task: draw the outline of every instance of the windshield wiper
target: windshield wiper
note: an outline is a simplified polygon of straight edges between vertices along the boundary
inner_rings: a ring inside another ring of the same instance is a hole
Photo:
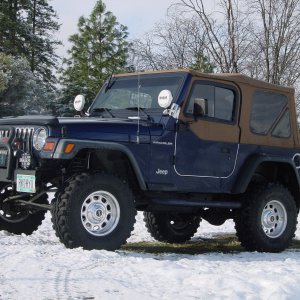
[[[91,111],[91,114],[95,112],[97,113],[101,113],[105,112],[111,116],[112,118],[116,117],[110,112],[110,109],[103,107],[99,108],[96,108]]]
[[[144,114],[147,118],[147,120],[152,121],[153,119],[145,110],[144,108],[138,107],[129,107],[124,109],[127,109],[125,110],[140,111],[144,113]]]

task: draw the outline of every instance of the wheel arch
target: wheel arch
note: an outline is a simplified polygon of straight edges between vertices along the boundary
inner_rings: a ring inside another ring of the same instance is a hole
[[[127,164],[130,168],[128,170],[130,177],[131,183],[136,186],[142,190],[147,190],[146,184],[141,170],[132,152],[125,146],[121,144],[109,142],[88,141],[82,140],[65,139],[60,141],[53,156],[54,159],[58,159],[71,160],[78,156],[84,152],[89,155],[89,167],[93,170],[99,170],[98,166],[104,167],[109,160],[111,161],[115,158],[119,158],[119,164],[122,160],[123,164]],[[69,144],[72,143],[75,145],[74,150],[70,153],[65,153],[64,150],[67,144]],[[113,169],[112,172],[115,173],[119,173],[120,169]],[[112,155],[109,159],[109,154],[114,154]]]
[[[286,158],[257,155],[254,155],[247,160],[242,169],[234,185],[233,193],[240,194],[245,193],[250,183],[254,181],[258,181],[279,182],[288,188],[294,197],[298,210],[300,206],[300,178],[298,172],[294,163],[292,159]]]

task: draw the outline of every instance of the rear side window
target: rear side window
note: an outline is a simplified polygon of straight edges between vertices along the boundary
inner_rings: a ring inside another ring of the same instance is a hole
[[[283,115],[277,124],[272,132],[272,135],[276,137],[285,138],[286,138],[290,137],[291,133],[290,118],[288,109]]]
[[[259,91],[253,92],[252,101],[252,108],[250,122],[250,128],[253,133],[258,134],[267,135],[270,130],[280,115],[287,104],[287,97],[281,94]],[[272,134],[274,135],[278,135],[277,131]],[[280,126],[284,128],[284,125]]]

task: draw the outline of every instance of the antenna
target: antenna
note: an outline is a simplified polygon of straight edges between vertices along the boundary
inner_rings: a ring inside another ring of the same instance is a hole
[[[138,79],[138,90],[137,88],[138,96],[138,122],[137,133],[137,137],[136,141],[138,145],[140,141],[140,136],[139,138],[140,132],[140,74],[138,66],[136,68]]]

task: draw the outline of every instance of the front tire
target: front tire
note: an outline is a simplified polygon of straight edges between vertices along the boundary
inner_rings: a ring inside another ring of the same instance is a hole
[[[25,206],[17,206],[12,202],[3,202],[7,197],[12,196],[12,189],[11,185],[3,185],[0,189],[0,230],[4,230],[10,233],[16,234],[18,235],[23,234],[30,235],[38,229],[45,217],[46,211],[42,210],[35,211]],[[37,203],[42,204],[49,204],[47,200],[49,195],[45,194],[38,199]]]
[[[114,250],[119,249],[121,245],[125,243],[134,227],[136,212],[133,195],[127,184],[115,176],[104,174],[80,174],[71,179],[67,184],[63,191],[58,195],[58,199],[53,203],[52,212],[52,217],[53,227],[60,240],[66,247],[71,248],[82,247],[89,250],[94,249]]]
[[[199,226],[201,219],[199,216],[189,215],[190,214],[164,213],[144,212],[144,221],[148,230],[152,237],[158,241],[170,243],[183,243],[191,239],[191,238],[196,232]]]
[[[284,250],[290,245],[296,229],[297,221],[297,210],[295,201],[289,190],[278,184],[270,184],[267,186],[252,185],[248,190],[246,194],[246,198],[243,203],[242,207],[235,218],[235,220],[237,235],[242,245],[249,251],[270,252],[279,252]]]

